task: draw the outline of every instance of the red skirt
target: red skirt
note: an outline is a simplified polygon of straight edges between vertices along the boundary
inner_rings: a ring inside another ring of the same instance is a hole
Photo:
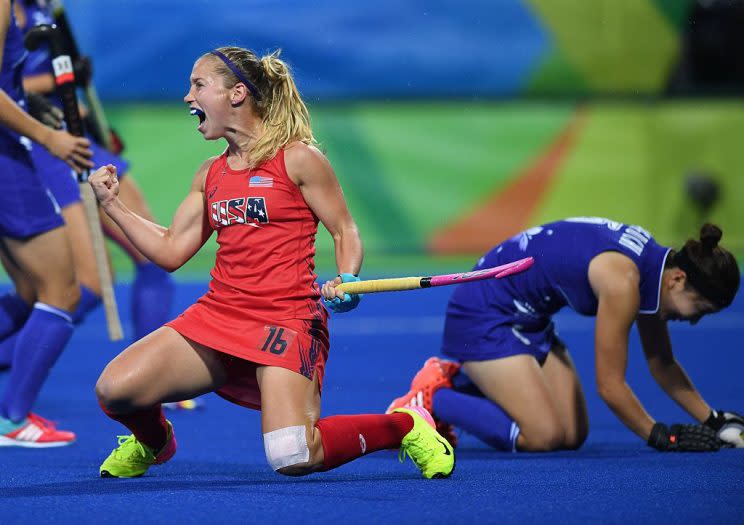
[[[311,380],[316,374],[321,388],[329,346],[327,323],[327,311],[319,305],[317,319],[288,319],[273,321],[250,316],[254,312],[247,312],[216,301],[208,292],[178,317],[165,324],[185,337],[220,353],[228,375],[228,382],[215,393],[239,405],[257,409],[261,408],[260,395],[255,372],[257,366],[278,366],[298,373]]]

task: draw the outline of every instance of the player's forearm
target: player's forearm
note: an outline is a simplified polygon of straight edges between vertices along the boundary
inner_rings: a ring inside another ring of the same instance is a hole
[[[46,146],[49,140],[52,130],[33,118],[25,112],[2,90],[0,90],[0,125],[4,125],[19,134],[27,137],[33,141]]]
[[[177,250],[173,248],[171,240],[168,235],[168,229],[152,222],[129,210],[118,198],[102,208],[121,229],[132,244],[147,258],[154,263],[168,271],[172,271],[183,265],[187,258],[181,261]]]
[[[616,383],[599,385],[599,394],[613,412],[626,426],[643,439],[647,439],[655,422],[649,415],[628,385],[624,382],[620,383]]]
[[[56,86],[53,74],[42,74],[40,75],[35,75],[27,77],[24,77],[23,82],[24,90],[27,92],[45,94],[53,93]]]
[[[339,273],[350,273],[355,275],[359,274],[362,265],[363,257],[363,246],[356,226],[352,226],[340,231],[334,236],[335,254],[337,268]]]
[[[710,406],[705,402],[696,389],[682,367],[675,360],[670,363],[661,365],[657,365],[652,368],[652,375],[664,391],[683,409],[699,422],[704,422],[710,414]]]

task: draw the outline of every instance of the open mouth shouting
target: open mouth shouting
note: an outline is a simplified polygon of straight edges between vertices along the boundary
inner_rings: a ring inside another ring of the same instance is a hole
[[[199,121],[198,129],[201,131],[202,125],[205,121],[206,120],[206,116],[204,112],[200,109],[199,108],[191,107],[189,112],[190,114],[198,117]]]

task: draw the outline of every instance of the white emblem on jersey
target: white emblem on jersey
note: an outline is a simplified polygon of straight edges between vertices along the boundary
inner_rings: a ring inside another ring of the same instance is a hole
[[[530,240],[537,235],[543,231],[543,227],[537,226],[539,227],[534,227],[527,230],[518,234],[511,239],[517,241],[518,241],[520,250],[522,251],[526,251]]]
[[[514,299],[513,302],[518,313],[531,317],[536,317],[535,310],[533,306],[526,302],[520,301]]]

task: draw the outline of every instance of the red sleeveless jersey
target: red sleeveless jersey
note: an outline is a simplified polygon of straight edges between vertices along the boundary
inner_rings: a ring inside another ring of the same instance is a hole
[[[227,163],[227,152],[220,156],[209,169],[205,183],[206,206],[210,224],[217,232],[218,247],[215,265],[211,273],[210,290],[226,308],[241,310],[239,315],[273,320],[318,318],[320,292],[314,270],[315,241],[318,219],[306,203],[298,187],[288,177],[284,161],[284,150],[280,149],[276,156],[256,168],[239,170],[232,170]]]
[[[231,170],[225,153],[212,163],[205,181],[206,210],[210,224],[217,232],[218,251],[208,291],[178,317],[166,324],[187,338],[220,352],[228,374],[228,380],[216,393],[236,403],[254,408],[260,408],[260,392],[256,381],[255,366],[281,366],[311,379],[316,376],[321,386],[329,346],[326,311],[320,302],[320,292],[314,270],[315,238],[318,220],[305,201],[298,187],[288,177],[284,162],[284,151],[280,149],[275,157],[255,169]]]

